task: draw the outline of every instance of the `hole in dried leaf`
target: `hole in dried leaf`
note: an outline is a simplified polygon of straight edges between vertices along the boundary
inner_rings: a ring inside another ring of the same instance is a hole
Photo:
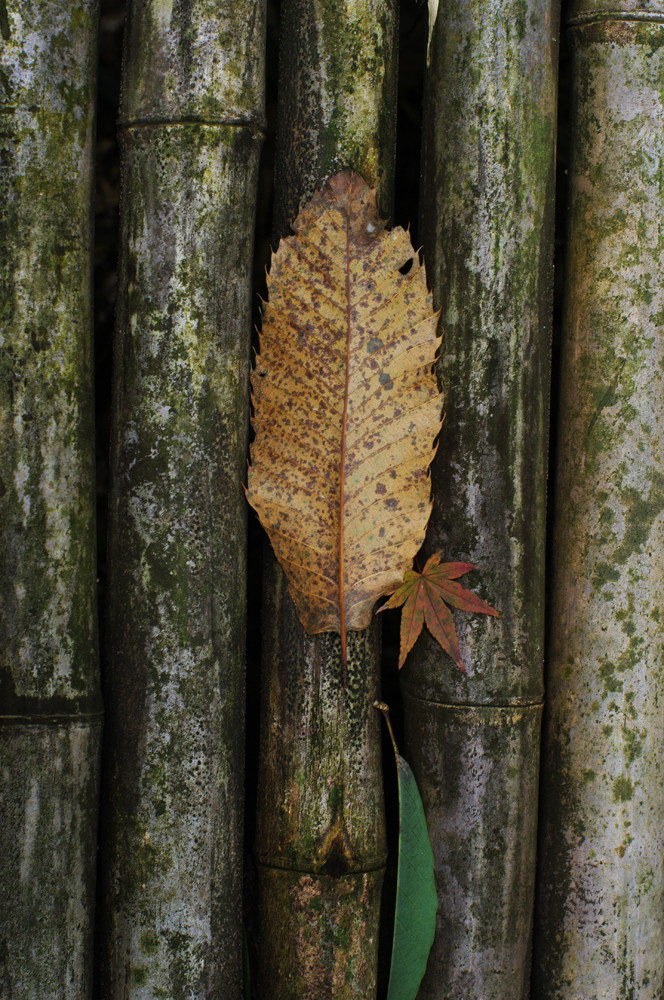
[[[409,259],[403,266],[399,268],[399,273],[406,275],[410,271],[412,267],[414,262],[414,258]]]

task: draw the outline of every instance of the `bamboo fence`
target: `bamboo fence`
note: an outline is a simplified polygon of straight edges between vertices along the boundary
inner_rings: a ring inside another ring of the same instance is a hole
[[[122,235],[113,401],[103,783],[99,789],[101,703],[97,641],[91,270],[97,0],[0,2],[0,887],[0,998],[35,1000],[241,998],[247,508],[241,488],[246,463],[252,250],[259,156],[263,137],[265,0],[133,0],[128,7],[122,89]],[[434,508],[426,548],[481,569],[469,583],[502,612],[499,620],[457,615],[465,676],[429,638],[421,638],[402,673],[407,755],[421,787],[436,861],[439,928],[418,1000],[659,1000],[664,994],[664,657],[661,618],[664,601],[664,299],[661,258],[664,109],[663,0],[571,0],[566,12],[572,60],[570,192],[550,571],[545,565],[558,25],[557,0],[430,0],[420,216],[425,259],[444,334],[440,371],[447,414],[433,471]],[[278,565],[265,559],[257,837],[260,955],[253,990],[265,1000],[364,1000],[376,996],[380,905],[387,851],[379,726],[380,629],[348,635],[348,684],[342,676],[338,635],[305,636]],[[350,166],[376,187],[383,215],[393,207],[398,19],[397,0],[282,0],[274,233],[285,236],[300,204],[325,177]],[[98,966],[93,990],[93,934],[98,806],[101,799]],[[547,704],[540,769],[546,580],[550,584]]]

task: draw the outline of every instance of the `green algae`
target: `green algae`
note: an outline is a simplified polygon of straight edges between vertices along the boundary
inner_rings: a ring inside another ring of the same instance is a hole
[[[623,729],[623,737],[625,745],[625,750],[626,760],[628,764],[632,764],[643,754],[644,744],[642,736],[639,732],[633,730]]]
[[[612,791],[614,802],[626,802],[631,800],[633,796],[633,785],[630,777],[622,776],[613,781]]]

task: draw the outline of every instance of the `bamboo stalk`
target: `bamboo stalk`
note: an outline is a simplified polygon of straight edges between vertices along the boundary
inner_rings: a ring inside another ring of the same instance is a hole
[[[623,1000],[654,1000],[664,995],[664,797],[661,774],[664,745],[664,680],[661,617],[664,600],[664,444],[662,426],[664,375],[661,166],[664,155],[664,4],[576,2],[569,11],[573,66],[569,224],[554,534],[549,697],[543,756],[542,825],[533,995],[539,998]]]
[[[298,622],[282,572],[271,557],[266,573],[263,627],[263,664],[257,846],[259,869],[260,936],[259,995],[275,1000],[371,998],[376,990],[379,905],[386,855],[380,744],[380,717],[372,706],[379,692],[379,629],[348,633],[348,685],[343,685],[340,638],[336,635],[306,636]],[[380,209],[388,212],[392,196],[395,138],[397,12],[394,0],[356,0],[340,5],[334,0],[287,0],[282,5],[275,225],[277,235],[284,235],[301,202],[325,176],[349,166],[378,187]]]
[[[458,615],[456,619],[467,675],[460,674],[429,637],[421,640],[403,671],[407,754],[421,789],[434,850],[439,903],[437,932],[420,998],[527,998],[534,887],[540,723],[543,697],[544,571],[557,50],[557,12],[554,0],[518,0],[484,3],[471,0],[440,3],[430,42],[425,102],[421,220],[425,259],[444,333],[440,374],[446,397],[446,417],[433,470],[434,508],[427,538],[427,550],[479,565],[479,592],[502,611],[500,620]]]
[[[0,266],[0,648],[0,995],[31,1000],[90,1000],[92,984],[92,936],[101,708],[97,644],[91,281],[92,203],[97,17],[97,0],[29,0],[0,8],[0,239],[3,249]]]
[[[260,2],[185,2],[175,5],[136,0],[130,9],[121,106],[123,187],[122,248],[112,441],[109,556],[108,781],[104,867],[105,903],[100,940],[103,960],[100,993],[108,998],[223,998],[238,1000],[242,995],[241,938],[245,605],[245,503],[241,485],[246,461],[251,261],[258,160],[263,126],[264,3]]]

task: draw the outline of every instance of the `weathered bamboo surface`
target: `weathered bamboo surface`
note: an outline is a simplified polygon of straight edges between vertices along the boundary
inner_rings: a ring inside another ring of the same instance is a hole
[[[25,1000],[90,1000],[92,986],[92,943],[101,708],[97,645],[91,281],[92,201],[97,15],[97,0],[29,0],[0,9],[0,546],[0,930],[0,995]]]
[[[339,635],[307,636],[298,621],[280,569],[272,558],[265,581],[263,685],[261,696],[261,766],[259,780],[257,854],[259,865],[260,947],[259,996],[267,998],[367,998],[375,995],[380,896],[386,858],[379,717],[372,705],[379,691],[380,636],[376,628],[348,634],[348,688],[342,688]]]
[[[379,210],[386,215],[392,209],[396,136],[396,107],[398,10],[393,0],[346,0],[342,5],[328,0],[285,0],[281,10],[281,27],[277,156],[275,166],[275,231],[278,237],[288,232],[289,224],[296,215],[301,201],[309,199],[322,179],[347,167],[355,170],[370,184],[377,187]]]
[[[115,367],[109,539],[108,676],[109,740],[105,768],[108,801],[105,818],[101,996],[111,998],[241,998],[242,844],[245,640],[245,503],[242,488],[246,458],[251,266],[257,171],[263,124],[264,4],[258,0],[166,4],[134,0],[128,23],[121,110],[123,187],[121,277]]]
[[[461,674],[428,636],[420,639],[403,671],[407,753],[422,791],[434,849],[439,902],[437,935],[419,997],[524,1000],[528,994],[536,845],[539,738],[543,691],[545,517],[552,277],[552,246],[557,54],[557,8],[554,0],[454,0],[439,5],[430,42],[425,98],[421,227],[427,269],[444,334],[440,375],[446,398],[446,417],[433,470],[434,506],[427,541],[428,552],[443,550],[445,560],[468,560],[482,569],[471,585],[501,611],[502,618],[487,620],[459,614],[456,618],[467,675]]]
[[[660,621],[664,602],[664,282],[662,278],[662,164],[664,156],[664,7],[663,3],[576,3],[569,9],[573,67],[569,226],[554,533],[549,696],[543,753],[542,820],[533,995],[538,1000],[654,1000],[664,995],[664,788],[664,640]]]
[[[260,933],[259,994],[266,1000],[327,1000],[368,1000],[376,991],[379,905],[386,856],[379,718],[372,705],[379,691],[380,650],[378,628],[348,634],[348,687],[343,687],[338,635],[307,636],[300,626],[281,571],[270,555],[266,574],[263,625],[263,665],[257,847],[259,865]],[[279,123],[277,142],[275,232],[284,235],[300,204],[325,177],[349,166],[378,188],[379,206],[386,213],[391,204],[395,147],[397,10],[393,0],[354,0],[340,5],[334,0],[285,0],[281,8]]]

